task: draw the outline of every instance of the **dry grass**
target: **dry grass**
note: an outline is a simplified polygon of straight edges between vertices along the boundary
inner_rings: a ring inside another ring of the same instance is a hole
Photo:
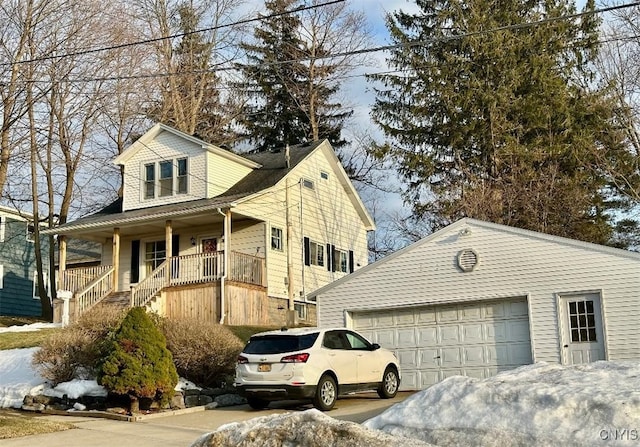
[[[62,330],[58,328],[54,328],[52,329],[44,329],[36,331],[24,332],[10,332],[0,333],[0,350],[24,348],[29,348],[39,346],[53,335]]]
[[[33,435],[51,433],[74,428],[73,424],[55,422],[45,419],[40,416],[21,412],[13,410],[0,410],[0,439],[7,439]]]

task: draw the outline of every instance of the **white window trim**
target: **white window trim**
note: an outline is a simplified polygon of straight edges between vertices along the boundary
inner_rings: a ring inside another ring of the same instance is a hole
[[[335,270],[337,272],[344,273],[348,273],[349,271],[349,255],[348,251],[342,250],[337,248],[335,249],[336,255],[336,266],[337,266]],[[342,256],[344,256],[345,262],[344,266],[345,268],[343,271],[342,267]]]
[[[190,164],[188,156],[181,157],[177,158],[157,160],[158,161],[148,161],[142,162],[142,185],[141,196],[143,201],[147,201],[189,194],[190,184]],[[160,167],[162,163],[170,163],[172,172],[171,177],[171,190],[169,194],[162,194],[163,190],[161,185],[162,180],[167,180],[170,178],[161,178],[162,172]],[[179,191],[179,178],[178,161],[186,160],[186,174],[181,177],[186,177],[186,191],[182,192]],[[154,172],[154,178],[153,182],[154,186],[153,196],[147,197],[146,192],[147,183],[146,170],[147,166],[153,166]]]
[[[3,289],[4,287],[4,265],[0,264],[0,289]]]
[[[35,222],[27,221],[26,229],[26,233],[25,237],[27,242],[34,243],[35,241]],[[32,224],[34,228],[34,232],[29,232],[29,228]]]
[[[326,264],[325,248],[324,244],[319,243],[314,241],[310,239],[309,242],[309,251],[310,249],[309,257],[309,261],[310,265],[324,267]],[[316,253],[315,259],[312,255],[315,251],[311,248],[314,244],[316,246],[315,255]],[[322,262],[319,262],[319,253],[322,253]]]
[[[0,216],[0,242],[5,242],[6,229],[7,217],[5,216]]]
[[[306,303],[300,302],[294,302],[294,309],[297,315],[300,320],[307,320],[308,318],[308,306]]]
[[[33,299],[40,299],[39,293],[37,285],[38,281],[38,274],[37,270],[34,270],[33,274],[32,283],[32,288],[33,292],[32,295]],[[47,271],[43,271],[43,280],[45,285],[46,293],[47,291],[47,296],[51,297],[49,287],[48,275]]]
[[[279,227],[273,226],[271,226],[271,241],[270,245],[272,250],[280,251],[284,250],[283,229]],[[274,236],[273,231],[276,230],[279,232],[279,238],[274,239]],[[278,241],[279,243],[277,247],[274,246],[274,240]]]
[[[315,189],[315,185],[314,181],[307,178],[302,178],[301,180],[303,187],[304,187],[308,189],[313,190]]]

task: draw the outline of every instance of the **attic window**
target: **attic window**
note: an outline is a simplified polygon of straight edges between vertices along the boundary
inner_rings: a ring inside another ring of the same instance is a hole
[[[470,249],[466,249],[459,252],[457,256],[457,263],[459,268],[464,272],[470,272],[474,270],[479,261],[479,256],[474,250]]]
[[[312,180],[306,179],[302,179],[302,182],[303,186],[309,189],[314,189],[314,183]]]
[[[323,171],[321,171],[320,175],[322,179],[327,180],[328,180],[329,176],[329,174],[327,172]]]
[[[29,242],[35,242],[35,226],[33,222],[29,222],[27,226],[26,235],[26,240]]]

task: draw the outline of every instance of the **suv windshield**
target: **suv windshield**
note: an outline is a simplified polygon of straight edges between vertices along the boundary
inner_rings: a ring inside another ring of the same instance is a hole
[[[315,343],[319,333],[313,333],[302,335],[272,335],[251,337],[248,344],[244,348],[243,352],[249,354],[278,354],[308,349]]]

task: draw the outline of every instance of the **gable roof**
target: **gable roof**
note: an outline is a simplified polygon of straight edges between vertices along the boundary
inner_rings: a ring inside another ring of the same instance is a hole
[[[96,213],[66,223],[42,233],[47,234],[63,234],[67,232],[118,225],[138,223],[176,216],[194,215],[220,208],[232,207],[241,201],[250,199],[252,195],[274,186],[319,147],[324,142],[315,142],[308,144],[290,146],[290,160],[289,169],[285,166],[284,151],[247,154],[246,158],[261,168],[255,169],[223,194],[212,198],[191,200],[177,203],[124,211],[122,198],[117,199]]]
[[[309,297],[316,297],[339,285],[352,279],[373,269],[382,268],[385,264],[402,255],[417,248],[430,243],[432,241],[446,234],[456,230],[461,231],[467,226],[473,226],[510,234],[568,246],[588,250],[599,252],[605,254],[627,258],[640,262],[640,253],[630,251],[577,240],[494,223],[468,218],[463,218],[459,220],[385,257],[371,264],[365,266],[352,273],[308,294]]]
[[[260,164],[227,150],[206,142],[196,137],[192,136],[166,125],[161,123],[157,123],[142,136],[139,138],[114,159],[113,163],[119,165],[123,165],[132,157],[141,150],[147,147],[150,142],[163,132],[168,132],[178,137],[189,141],[199,146],[203,149],[230,160],[250,168],[259,168]]]

